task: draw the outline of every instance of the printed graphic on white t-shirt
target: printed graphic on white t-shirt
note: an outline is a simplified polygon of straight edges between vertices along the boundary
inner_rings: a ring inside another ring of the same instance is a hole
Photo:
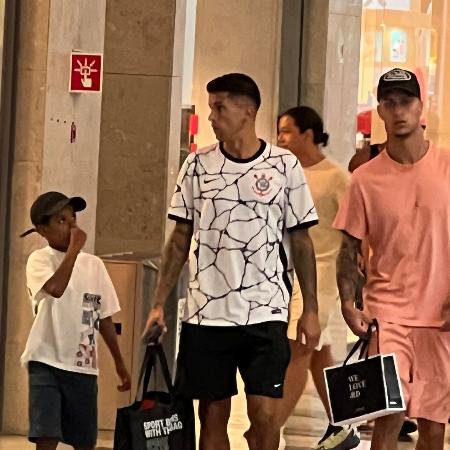
[[[79,349],[77,351],[74,363],[77,367],[87,367],[97,369],[96,339],[96,335],[99,331],[100,315],[100,306],[101,296],[87,293],[83,297],[83,307],[81,325],[81,329]]]
[[[288,309],[292,286],[292,269],[288,231],[301,227],[309,227],[317,222],[317,214],[301,167],[296,157],[287,150],[262,143],[260,151],[250,160],[238,160],[227,154],[219,143],[188,156],[180,172],[168,216],[176,221],[193,223],[193,239],[191,244],[189,260],[190,278],[184,320],[190,323],[221,326],[245,325],[270,321],[287,321]]]

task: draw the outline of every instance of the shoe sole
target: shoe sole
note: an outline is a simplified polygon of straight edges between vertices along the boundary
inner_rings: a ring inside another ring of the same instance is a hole
[[[360,439],[357,435],[353,434],[349,435],[346,439],[337,446],[329,449],[324,449],[327,450],[350,450],[356,448],[360,443]],[[322,447],[318,447],[318,450],[322,450],[324,448]]]

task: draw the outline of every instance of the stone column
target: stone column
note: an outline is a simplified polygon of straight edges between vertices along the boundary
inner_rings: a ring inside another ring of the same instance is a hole
[[[356,121],[357,111],[360,56],[360,47],[362,0],[330,0],[328,23],[328,37],[327,41],[325,91],[323,115],[330,138],[330,144],[327,148],[330,156],[346,168],[349,160],[355,152]]]
[[[41,190],[41,181],[44,134],[48,33],[50,10],[49,0],[35,0],[18,2],[17,16],[17,67],[15,87],[15,116],[11,118],[15,128],[13,143],[15,151],[13,167],[10,228],[11,232],[9,267],[6,341],[5,346],[5,360],[3,421],[3,431],[7,433],[26,433],[28,402],[26,371],[20,367],[19,358],[24,349],[25,344],[32,321],[32,314],[26,290],[25,267],[28,255],[43,242],[38,237],[32,235],[25,239],[19,239],[18,234],[30,227],[28,210],[31,203]]]
[[[68,90],[69,82],[70,52],[74,49],[95,52],[103,52],[104,23],[106,0],[92,1],[86,0],[60,1],[35,0],[18,2],[18,41],[17,70],[14,152],[11,210],[11,238],[7,317],[7,333],[5,351],[4,410],[3,423],[4,431],[14,433],[27,433],[27,392],[26,371],[20,367],[19,358],[23,351],[32,321],[32,312],[26,289],[25,267],[29,254],[35,249],[45,245],[45,240],[33,234],[22,240],[18,238],[18,234],[30,227],[29,209],[34,199],[43,191],[58,190],[70,195],[81,195],[87,198],[89,208],[79,219],[81,226],[87,230],[89,238],[86,247],[88,251],[93,249],[97,184],[98,139],[99,133],[101,94],[70,94]],[[70,128],[72,121],[78,125],[77,143],[70,144]]]
[[[346,167],[349,159],[355,153],[355,142],[359,70],[359,59],[362,0],[319,0],[306,3],[305,14],[304,58],[302,65],[302,77],[301,102],[318,110],[323,116],[325,126],[330,135],[330,142],[324,152]]]
[[[100,135],[100,145],[96,234],[95,250],[97,254],[124,252],[135,252],[156,255],[160,254],[165,240],[166,224],[166,213],[179,167],[182,70],[186,0],[139,0],[131,3],[127,0],[108,0],[106,12],[104,86]]]
[[[261,90],[262,102],[257,119],[257,135],[271,142],[276,141],[276,120],[278,105],[279,59],[281,35],[281,18],[282,4],[281,0],[197,0],[197,22],[194,67],[193,102],[199,115],[199,134],[196,140],[200,147],[215,142],[215,137],[208,121],[209,110],[206,83],[215,77],[231,72],[240,72],[248,74],[255,80]]]
[[[93,253],[95,233],[95,214],[97,202],[97,184],[99,149],[99,137],[102,94],[97,92],[69,93],[70,54],[73,49],[92,53],[103,53],[104,41],[106,0],[75,0],[65,1],[51,1],[48,42],[45,105],[44,142],[42,166],[42,191],[57,190],[69,195],[79,195],[85,198],[88,206],[86,210],[78,216],[78,223],[87,232],[88,238],[85,250]],[[76,126],[76,141],[71,143],[71,123]]]
[[[165,238],[165,213],[178,168],[180,125],[182,45],[174,45],[184,41],[184,0],[161,2],[143,2],[72,0],[25,0],[18,3],[18,38],[14,151],[11,209],[11,233],[4,391],[4,431],[12,433],[27,433],[27,392],[26,372],[19,363],[32,321],[32,313],[26,290],[25,267],[28,256],[35,249],[44,246],[46,242],[34,234],[20,241],[17,234],[30,227],[29,208],[33,200],[43,191],[53,189],[62,191],[70,195],[78,194],[87,198],[89,208],[79,216],[79,224],[87,230],[89,238],[86,249],[93,252],[95,238],[99,238],[98,251],[102,253],[127,250],[159,253]],[[71,50],[103,53],[105,39],[107,43],[105,54],[104,102],[100,93],[72,94],[68,93],[69,73],[69,57]],[[77,127],[76,143],[70,143],[70,126],[73,121]],[[101,113],[105,119],[100,129]]]

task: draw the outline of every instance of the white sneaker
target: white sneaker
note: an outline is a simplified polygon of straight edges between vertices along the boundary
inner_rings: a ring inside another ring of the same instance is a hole
[[[335,427],[330,425],[327,431],[322,439],[318,444],[315,450],[348,450],[356,448],[360,442],[359,432],[350,426],[342,427]]]

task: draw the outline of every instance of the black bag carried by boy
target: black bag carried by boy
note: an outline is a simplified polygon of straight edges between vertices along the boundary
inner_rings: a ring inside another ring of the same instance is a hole
[[[375,320],[373,324],[369,329],[369,340],[360,339],[353,347],[343,364],[324,369],[328,399],[330,407],[332,424],[340,426],[377,418],[383,416],[404,411],[405,407],[401,383],[398,372],[395,354],[381,355],[378,348],[378,355],[368,357],[368,343],[372,335],[373,326],[378,332],[378,325]],[[355,354],[359,347],[361,347],[359,361],[348,363],[349,359]]]
[[[175,391],[171,379],[165,355],[161,344],[147,346],[145,355],[139,378],[138,395],[142,384],[142,400],[137,400],[130,406],[118,409],[117,413],[114,438],[114,450],[195,450],[195,423],[192,399],[181,398]],[[156,362],[158,356],[168,392],[148,391],[151,374]]]

